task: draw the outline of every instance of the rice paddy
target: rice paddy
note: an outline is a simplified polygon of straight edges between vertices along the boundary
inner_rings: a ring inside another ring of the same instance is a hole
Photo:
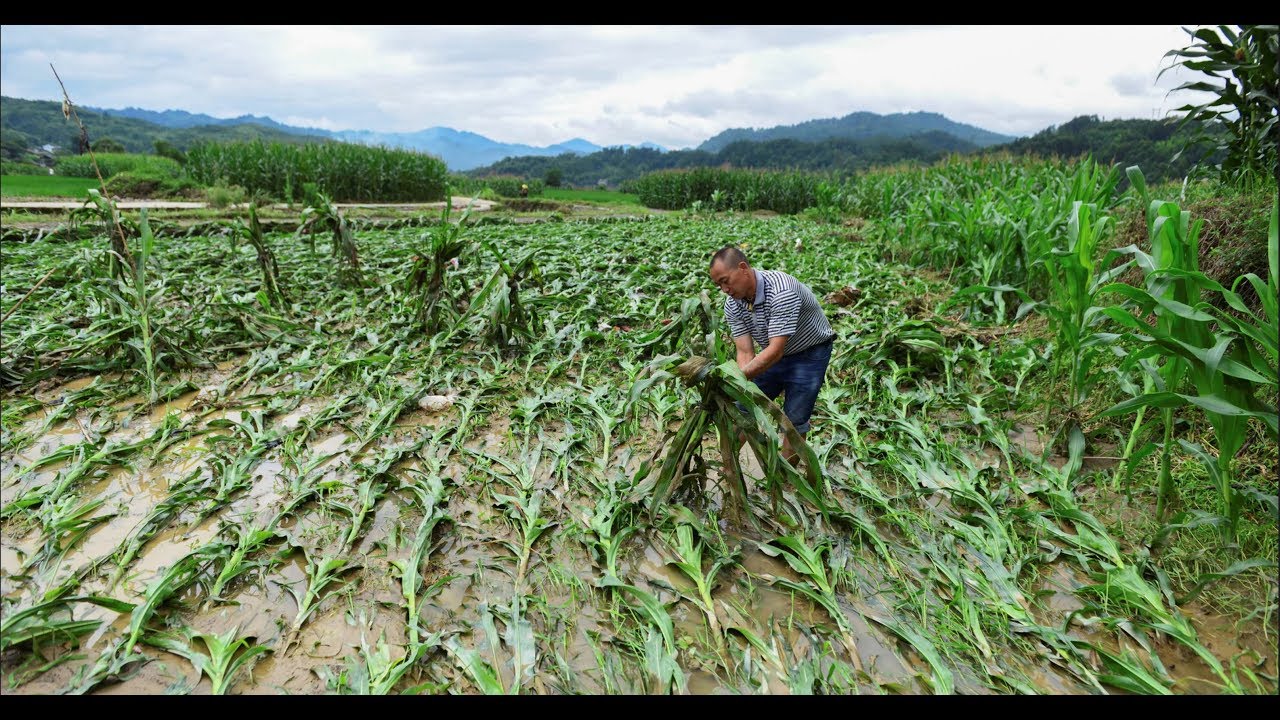
[[[951,206],[926,222],[922,204],[853,227],[801,217],[706,212],[528,223],[444,212],[435,225],[367,229],[348,224],[332,205],[303,214],[298,231],[266,231],[248,216],[203,234],[154,233],[144,214],[131,225],[130,258],[110,257],[110,232],[3,242],[2,572],[4,693],[269,694],[1276,694],[1276,551],[1265,499],[1238,488],[1274,487],[1274,470],[1217,462],[1213,431],[1143,426],[1120,408],[1109,436],[1084,411],[1089,396],[1121,401],[1116,381],[1141,397],[1142,375],[1086,336],[1123,330],[1093,322],[1102,301],[1090,264],[1040,276],[993,244],[1002,264],[934,272],[916,249],[891,244],[905,222],[955,240],[973,212],[993,213],[996,199],[903,192],[899,176],[857,198],[865,206],[931,196]],[[727,387],[736,388],[718,294],[704,271],[710,254],[727,243],[744,247],[753,265],[798,276],[823,300],[838,337],[800,471],[748,446],[727,463],[714,419],[693,420],[712,401],[675,373],[691,355],[708,358]],[[1160,545],[1199,531],[1218,532],[1233,517],[1237,556],[1192,591],[1170,586]],[[1213,467],[1230,474],[1221,495],[1145,532],[1121,533],[1123,515],[1151,516],[1166,478],[1204,477]],[[1034,333],[1012,298],[1036,285],[1080,300],[1044,317],[1075,334]],[[1196,599],[1221,580],[1260,584],[1260,604],[1223,618]],[[1046,228],[1042,243],[1092,256],[1089,218],[1078,213]],[[1273,443],[1264,419],[1215,406],[1230,437]],[[1148,424],[1174,407],[1169,398],[1149,404]]]

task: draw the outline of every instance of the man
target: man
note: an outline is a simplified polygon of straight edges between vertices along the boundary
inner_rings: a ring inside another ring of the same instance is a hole
[[[752,380],[771,401],[785,393],[783,411],[803,438],[810,428],[810,417],[829,362],[835,335],[813,292],[796,278],[781,271],[757,270],[751,267],[744,253],[736,247],[726,246],[712,256],[709,272],[712,280],[726,295],[724,314],[735,343],[737,364],[747,378]],[[792,464],[796,461],[797,453],[784,438],[783,455]]]

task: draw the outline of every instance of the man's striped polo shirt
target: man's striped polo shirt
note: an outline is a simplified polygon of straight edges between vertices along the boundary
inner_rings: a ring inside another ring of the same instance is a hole
[[[735,339],[750,333],[754,342],[763,350],[771,337],[789,336],[783,352],[784,356],[793,355],[833,339],[835,335],[815,296],[808,287],[789,274],[779,271],[753,269],[756,279],[756,291],[754,299],[749,303],[727,295],[724,304],[725,318]]]

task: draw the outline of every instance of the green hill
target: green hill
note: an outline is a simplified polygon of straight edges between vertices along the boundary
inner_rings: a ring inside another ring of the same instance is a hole
[[[212,125],[184,128],[165,127],[145,120],[109,115],[93,110],[77,107],[75,111],[86,128],[91,144],[110,138],[123,146],[127,152],[152,153],[156,140],[163,140],[184,151],[200,141],[220,142],[261,140],[289,143],[328,142],[333,140],[321,136],[303,135],[254,124]],[[30,142],[32,148],[50,144],[63,151],[78,152],[80,132],[74,120],[67,120],[62,114],[61,103],[53,101],[36,101],[0,96],[0,129],[11,142]]]
[[[830,139],[867,140],[878,138],[902,139],[928,133],[944,133],[978,147],[984,147],[1007,143],[1015,138],[952,121],[940,114],[928,112],[899,113],[884,115],[868,112],[856,112],[840,118],[817,119],[791,125],[760,129],[735,128],[724,131],[704,142],[697,149],[715,153],[735,142],[745,140],[759,142],[784,139],[814,142]]]

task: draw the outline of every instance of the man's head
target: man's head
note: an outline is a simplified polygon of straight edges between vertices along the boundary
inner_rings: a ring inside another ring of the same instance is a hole
[[[726,246],[715,253],[711,261],[709,271],[712,280],[722,292],[740,300],[748,301],[752,299],[755,289],[754,273],[750,266],[744,253],[736,247]]]

